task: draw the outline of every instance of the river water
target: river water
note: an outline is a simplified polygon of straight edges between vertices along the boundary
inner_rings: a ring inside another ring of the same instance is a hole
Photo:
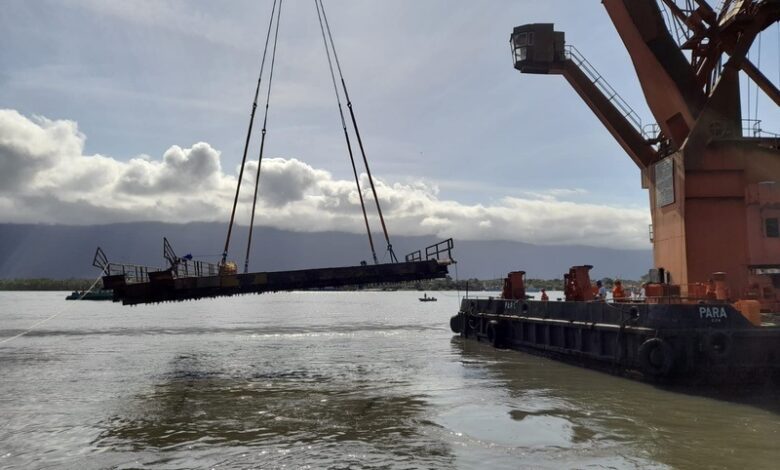
[[[780,460],[780,405],[776,391],[751,392],[750,397],[724,399],[671,391],[513,351],[496,350],[484,344],[454,338],[447,325],[459,302],[455,293],[437,291],[438,302],[419,303],[416,292],[302,292],[259,295],[152,306],[125,307],[107,302],[65,302],[65,293],[4,293],[0,293],[0,340],[13,336],[32,324],[64,309],[68,309],[29,334],[0,345],[0,468],[338,468],[493,468],[778,468]]]

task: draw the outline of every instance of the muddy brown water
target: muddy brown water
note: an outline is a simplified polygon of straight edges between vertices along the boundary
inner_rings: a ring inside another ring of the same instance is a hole
[[[668,390],[513,351],[504,351],[454,338],[447,325],[459,302],[454,292],[435,292],[438,302],[420,303],[418,292],[293,292],[128,308],[105,302],[65,302],[65,293],[4,293],[0,293],[0,341],[67,306],[68,310],[27,335],[0,345],[0,468],[343,468],[553,468],[780,468],[780,396],[775,390],[745,391],[736,397]]]

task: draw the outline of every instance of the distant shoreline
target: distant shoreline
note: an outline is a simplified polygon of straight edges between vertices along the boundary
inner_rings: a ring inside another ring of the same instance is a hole
[[[379,286],[353,287],[347,287],[333,290],[348,291],[352,290],[421,291],[501,291],[503,286],[503,279],[496,279],[482,280],[478,279],[456,280],[449,278],[394,284],[384,284]],[[0,291],[64,291],[87,290],[93,283],[95,279],[62,279],[33,278],[29,279],[0,279]],[[544,289],[548,291],[563,291],[563,281],[559,279],[526,279],[526,289],[530,292],[534,292]],[[624,287],[628,288],[638,286],[641,281],[623,280]],[[612,285],[612,279],[605,279],[605,284],[609,289]],[[95,287],[102,287],[100,283]]]
[[[94,283],[95,279],[56,279],[35,278],[31,279],[0,279],[0,291],[63,291],[86,290]]]

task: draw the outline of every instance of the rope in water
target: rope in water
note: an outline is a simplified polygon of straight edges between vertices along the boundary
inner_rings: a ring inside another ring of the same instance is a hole
[[[29,333],[39,326],[47,322],[68,311],[75,304],[69,304],[68,306],[46,318],[35,323],[17,335],[10,337],[0,341],[0,345],[16,339]],[[101,272],[89,288],[83,292],[77,300],[82,300],[88,293],[92,291],[99,281],[102,279],[104,272]]]

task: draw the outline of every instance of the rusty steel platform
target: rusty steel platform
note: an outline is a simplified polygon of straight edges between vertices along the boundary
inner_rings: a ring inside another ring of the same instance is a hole
[[[241,294],[286,291],[306,289],[366,285],[443,278],[448,274],[448,262],[433,260],[385,264],[309,269],[289,271],[263,272],[227,275],[177,277],[171,269],[148,272],[149,282],[128,282],[125,274],[108,275],[103,277],[104,288],[113,290],[115,303],[120,301],[125,305],[133,305],[229,296]]]
[[[101,248],[96,250],[93,265],[103,270],[103,288],[113,290],[113,300],[128,305],[133,305],[229,296],[243,294],[372,285],[442,278],[447,277],[449,265],[455,262],[452,258],[453,240],[449,239],[426,248],[424,256],[421,250],[408,254],[403,262],[370,265],[365,263],[357,266],[334,267],[281,271],[257,272],[240,274],[233,272],[225,272],[219,265],[195,260],[189,255],[182,258],[176,256],[168,240],[164,239],[163,254],[168,263],[169,268],[159,268],[120,263],[110,263]]]

